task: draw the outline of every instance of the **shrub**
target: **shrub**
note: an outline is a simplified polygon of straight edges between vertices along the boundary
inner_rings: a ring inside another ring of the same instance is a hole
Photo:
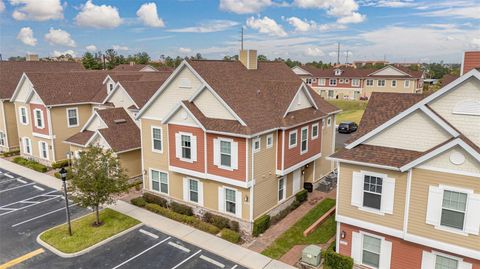
[[[203,231],[213,234],[218,234],[219,229],[213,225],[204,222],[194,216],[189,216],[180,214],[173,211],[169,209],[156,204],[151,203],[147,203],[145,206],[146,209],[176,221],[178,221],[192,226]]]
[[[29,160],[22,157],[15,157],[12,161],[20,165],[27,167],[31,169],[42,173],[47,171],[48,169],[46,166],[39,163],[38,162]]]
[[[255,220],[254,222],[253,229],[252,233],[255,237],[259,235],[265,231],[269,228],[270,220],[270,216],[268,215],[263,215]]]
[[[67,178],[69,178],[71,176],[70,169],[71,168],[66,168],[67,172]],[[56,178],[61,179],[61,176],[59,172],[55,172],[54,175]]]
[[[61,169],[59,168],[65,167],[69,165],[69,161],[67,160],[62,160],[60,161],[59,161],[52,163],[52,168],[57,169]]]
[[[333,251],[327,251],[325,252],[324,253],[324,264],[332,268],[339,269],[352,269],[354,263],[352,258],[350,257],[341,255]]]
[[[193,209],[190,207],[189,206],[174,202],[171,202],[170,205],[170,209],[175,212],[180,214],[189,216],[193,216]]]
[[[2,153],[3,156],[5,157],[9,157],[17,155],[19,155],[20,151],[18,150],[14,150],[10,151]]]
[[[156,204],[162,207],[166,208],[168,204],[167,200],[163,198],[153,194],[149,193],[144,193],[143,196],[144,200],[148,203],[151,203]]]
[[[294,200],[291,205],[290,205],[286,208],[282,210],[277,214],[272,217],[271,216],[270,225],[273,225],[277,223],[284,218],[291,212],[301,205],[301,204],[298,200]]]
[[[234,220],[230,221],[229,225],[230,229],[236,232],[239,232],[239,222],[237,221],[232,221]]]
[[[203,219],[204,221],[213,225],[219,228],[220,229],[222,229],[230,227],[229,224],[230,220],[227,218],[217,215],[207,212],[206,212],[203,217]]]
[[[28,161],[28,160],[22,157],[15,157],[13,160],[13,162],[21,165],[25,165]]]
[[[297,201],[301,203],[302,203],[307,200],[308,196],[308,191],[304,189],[304,190],[301,191],[296,194],[296,201]]]
[[[144,198],[142,197],[139,197],[131,199],[131,203],[134,205],[141,207],[145,207],[146,203],[147,204]]]
[[[233,243],[237,243],[240,241],[241,237],[239,233],[226,228],[225,228],[221,230],[221,238],[223,238],[225,240],[229,241]]]

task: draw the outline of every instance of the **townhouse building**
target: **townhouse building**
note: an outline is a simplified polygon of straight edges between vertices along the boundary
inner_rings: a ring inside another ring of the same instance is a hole
[[[430,95],[387,93],[373,93],[361,122],[358,132],[343,149],[330,157],[338,163],[337,205],[336,209],[337,231],[336,252],[352,257],[359,268],[461,269],[480,269],[480,76],[480,70],[474,69]]]
[[[308,85],[312,87],[317,93],[325,99],[338,99],[357,100],[361,98],[369,99],[373,92],[419,93],[423,92],[423,83],[424,73],[421,71],[413,71],[406,67],[389,65],[379,70],[350,67],[339,67],[324,69],[318,68],[310,65],[294,66],[293,71]]]
[[[172,200],[192,206],[198,215],[208,211],[239,221],[243,230],[251,231],[253,220],[265,214],[273,214],[290,203],[295,194],[301,190],[304,182],[315,182],[334,169],[333,163],[324,158],[334,151],[335,117],[338,109],[324,101],[282,62],[257,62],[256,50],[240,51],[240,61],[194,60],[184,61],[173,73],[138,113],[137,117],[140,121],[144,191]]]
[[[19,149],[19,142],[17,128],[16,114],[14,104],[10,100],[17,86],[19,80],[23,73],[24,72],[64,72],[72,70],[83,70],[83,66],[79,63],[63,62],[27,62],[5,61],[0,61],[0,152],[6,152]]]

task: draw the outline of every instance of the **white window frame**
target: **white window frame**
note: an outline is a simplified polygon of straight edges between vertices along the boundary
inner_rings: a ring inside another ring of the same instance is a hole
[[[391,86],[393,87],[397,87],[397,83],[398,85],[397,80],[391,80]]]
[[[43,141],[39,141],[38,143],[39,153],[40,158],[47,160],[49,160],[49,152],[48,145],[47,143]],[[45,147],[45,154],[46,156],[43,155],[43,144]]]
[[[366,86],[374,86],[374,82],[373,79],[367,79],[366,82]]]
[[[329,117],[327,119],[327,126],[330,127],[332,123],[332,119],[333,118]]]
[[[150,173],[149,177],[150,181],[150,190],[153,192],[162,194],[169,195],[170,187],[169,177],[169,173],[166,171],[161,170],[157,169],[150,168]],[[159,189],[158,191],[153,189],[153,173],[154,171],[159,173],[159,177],[158,181],[159,185]],[[161,173],[162,173],[166,174],[167,178],[167,183],[163,183],[163,184],[167,184],[167,193],[163,192],[162,191]]]
[[[352,81],[351,85],[355,87],[361,86],[360,85],[360,80],[358,79],[352,79]]]
[[[387,82],[383,79],[378,79],[377,82],[377,87],[385,87],[386,83]],[[381,80],[383,83],[382,84],[384,85],[380,85]]]
[[[19,113],[20,123],[23,125],[27,125],[29,124],[29,120],[27,108],[25,106],[21,106],[20,108],[19,106]],[[23,120],[23,114],[22,116],[23,111],[25,114],[25,123]]]
[[[369,265],[364,264],[363,261],[363,257],[364,245],[363,247],[364,237],[366,236],[378,239],[380,240],[380,252],[378,253],[379,257],[379,267],[380,265],[381,258],[382,252],[382,244],[384,240],[385,242],[385,238],[383,237],[361,231],[360,232],[360,233],[362,237],[361,256],[361,264],[366,267],[368,268],[377,269],[377,267],[373,267]]]
[[[80,123],[80,119],[78,111],[78,107],[74,107],[72,108],[68,108],[66,109],[67,123],[68,128],[78,127]],[[70,125],[70,122],[69,111],[71,111],[74,110],[76,114],[76,116],[77,124],[75,125]]]
[[[181,132],[179,132],[180,138],[180,148],[181,146],[180,152],[181,150],[180,160],[187,162],[193,162],[193,151],[194,151],[193,147],[195,146],[193,140],[193,134],[189,133]],[[181,137],[183,136],[188,136],[190,139],[190,158],[187,158],[183,157],[183,143]]]
[[[322,119],[322,130],[325,128],[326,124],[325,119]]]
[[[151,126],[151,148],[152,152],[159,153],[163,153],[163,131],[161,127],[155,126]],[[154,129],[159,129],[160,131],[160,141],[161,149],[159,150],[154,148]]]
[[[40,129],[44,129],[45,128],[45,124],[43,112],[41,109],[36,108],[33,110],[34,120],[34,126]],[[37,117],[37,112],[40,112],[40,118]],[[41,125],[38,125],[38,119],[40,119]]]
[[[273,147],[273,134],[270,134],[266,136],[266,148],[268,149]]]
[[[218,138],[219,142],[219,152],[216,154],[219,154],[219,157],[218,162],[219,160],[218,166],[219,168],[231,171],[233,171],[233,167],[232,166],[233,162],[232,147],[234,142],[232,139],[222,138]],[[226,142],[230,143],[230,154],[224,153],[222,154],[230,155],[230,166],[223,165],[222,162],[222,155],[221,144],[222,142]]]
[[[295,129],[295,130],[289,132],[288,139],[288,148],[291,149],[296,147],[298,143],[298,130]],[[293,144],[291,144],[291,137],[294,133],[295,135],[295,143]]]
[[[286,199],[286,179],[287,181],[286,177],[281,177],[278,179],[277,186],[277,198],[278,204]],[[282,191],[282,199],[280,199],[280,190]],[[280,183],[283,179],[283,185],[281,186]],[[280,189],[281,187],[282,189]]]
[[[239,212],[237,212],[237,198],[236,200],[238,190],[236,189],[224,186],[223,189],[223,199],[224,213],[234,216],[238,216]],[[235,195],[234,194],[234,199],[233,204],[234,202],[235,213],[234,213],[227,211],[227,202],[233,202],[231,201],[227,201],[227,194],[226,196],[227,190],[229,190],[234,191]]]
[[[188,201],[192,203],[199,204],[201,204],[201,198],[200,191],[201,193],[200,181],[196,179],[192,178],[187,178],[188,188]],[[192,201],[191,197],[191,193],[192,191],[190,187],[190,182],[192,181],[196,181],[197,183],[197,200],[199,201]]]
[[[178,86],[180,88],[184,88],[188,89],[192,88],[192,83],[191,79],[187,78],[180,78]]]
[[[463,213],[464,217],[463,218],[463,222],[462,229],[457,228],[444,225],[441,224],[442,218],[440,218],[440,224],[439,224],[442,229],[446,229],[451,230],[465,232],[467,217],[468,217],[467,213],[467,209],[469,198],[469,193],[464,191],[456,190],[445,188],[443,190],[442,200],[441,211],[442,213],[444,209],[457,212]],[[444,208],[443,203],[444,196],[446,191],[460,193],[466,195],[465,208],[466,209],[462,212],[456,209]]]
[[[321,86],[325,86],[326,85],[326,81],[325,78],[319,78],[319,80],[318,84]]]
[[[312,127],[311,134],[311,139],[313,140],[318,138],[319,136],[319,124],[318,122],[314,124],[312,124],[311,129]],[[314,137],[314,133],[313,131],[315,127],[316,129],[316,134]]]
[[[312,83],[312,79],[310,78],[306,78],[306,84],[311,85]]]
[[[300,142],[300,154],[302,155],[308,152],[309,136],[309,130],[308,126],[304,126],[306,127],[302,127],[301,130],[300,135],[301,133]],[[304,141],[304,138],[305,138],[306,146],[304,150],[303,151],[302,146]],[[306,130],[306,136],[304,137],[303,136],[304,130]]]
[[[409,88],[410,86],[410,80],[405,80],[404,83],[404,88]]]
[[[365,192],[380,196],[380,206],[378,209],[376,208],[369,207],[362,204],[361,208],[367,211],[382,212],[382,198],[384,194],[383,191],[384,186],[383,182],[385,181],[386,176],[382,174],[378,174],[369,172],[363,172],[362,175],[363,182],[362,187],[362,196],[365,197]],[[365,177],[367,176],[371,177],[380,178],[382,181],[382,186],[381,184],[382,191],[379,193],[375,191],[365,190],[363,186],[365,183]],[[365,199],[362,200],[365,202]]]
[[[253,141],[252,146],[253,144],[253,152],[255,153],[260,152],[261,148],[261,139],[259,136],[258,138],[254,138]],[[258,142],[258,149],[256,146]]]
[[[32,144],[31,139],[27,137],[23,137],[22,139],[23,149],[23,153],[30,155],[32,155]],[[27,152],[27,145],[29,150]]]
[[[336,86],[337,84],[337,79],[336,78],[334,79],[329,79],[329,86]],[[334,83],[331,82],[334,81]]]
[[[6,146],[6,136],[4,132],[2,131],[0,131],[0,146]]]

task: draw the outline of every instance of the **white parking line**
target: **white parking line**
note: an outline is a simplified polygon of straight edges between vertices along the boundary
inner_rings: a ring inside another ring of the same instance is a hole
[[[212,264],[218,266],[216,267],[224,268],[225,266],[224,264],[217,261],[213,259],[203,255],[200,255],[200,259],[202,259]]]
[[[156,235],[150,232],[146,231],[142,229],[139,229],[139,233],[140,232],[153,238],[157,239],[160,238]]]
[[[175,266],[170,269],[175,269],[177,268],[192,258],[202,251],[201,249],[199,250],[195,253],[190,256]]]
[[[18,181],[18,179],[7,179],[9,180],[4,180],[0,181],[0,183],[5,183],[13,181],[17,181],[16,180]],[[26,183],[25,181],[24,183]]]
[[[124,265],[130,261],[142,255],[150,250],[163,243],[171,238],[172,237],[168,237],[158,243],[150,247],[134,256],[118,265],[112,268],[113,269],[119,268],[120,267]]]
[[[10,227],[15,227],[29,222],[43,217],[54,213],[65,209],[65,207],[63,207],[56,210],[46,213],[32,218],[15,224]],[[69,208],[76,205],[78,204],[72,204],[68,206],[70,207]]]
[[[16,179],[16,180],[21,183],[25,184],[28,182],[19,178]]]
[[[41,194],[28,198],[18,201],[7,204],[0,206],[0,208],[8,206],[14,204],[18,203],[18,202],[30,200],[38,197],[45,196],[50,196],[49,194],[57,191],[55,190],[49,192],[42,194]],[[58,196],[57,194],[56,196]]]
[[[231,269],[235,269],[238,265],[234,265]]]
[[[15,212],[19,210],[23,210],[23,209],[27,208],[43,203],[57,198],[58,197],[53,197],[48,199],[47,199],[37,203],[28,205],[24,207],[20,208],[16,208],[15,210],[7,212],[0,214],[0,216],[6,215],[10,213]]]
[[[35,184],[36,183],[30,183],[20,186],[15,187],[3,190],[0,191],[0,193],[6,192],[12,190],[21,188]]]
[[[15,177],[7,173],[4,174],[4,175],[10,178],[14,178]]]
[[[167,243],[169,244],[167,245],[169,245],[176,248],[188,253],[190,252],[190,249],[187,248],[175,243],[171,241]]]
[[[46,190],[36,185],[33,185],[33,187],[41,191],[42,191]]]

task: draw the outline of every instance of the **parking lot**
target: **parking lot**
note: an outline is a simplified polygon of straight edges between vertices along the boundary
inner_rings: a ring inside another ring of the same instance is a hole
[[[54,268],[180,268],[244,268],[224,258],[170,236],[150,227],[142,226],[90,252],[80,256],[71,258],[62,258],[44,248],[36,242],[37,235],[50,228],[65,222],[65,203],[62,193],[0,168],[0,268]],[[90,211],[70,203],[71,218],[75,219],[89,213]]]

